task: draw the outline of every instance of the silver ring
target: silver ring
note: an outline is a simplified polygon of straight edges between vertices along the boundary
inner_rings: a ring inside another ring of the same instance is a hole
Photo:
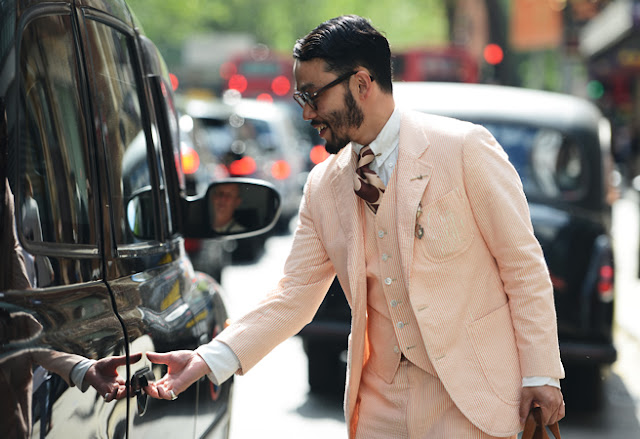
[[[173,389],[172,391],[171,389],[169,393],[171,397],[171,400],[175,400],[179,397],[174,393]]]

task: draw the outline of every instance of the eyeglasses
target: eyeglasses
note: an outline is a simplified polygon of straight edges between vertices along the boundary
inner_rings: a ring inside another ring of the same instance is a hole
[[[293,98],[303,109],[307,103],[312,109],[316,110],[315,101],[321,93],[349,78],[353,75],[357,73],[357,71],[352,71],[341,75],[331,82],[322,87],[312,94],[306,92],[302,92],[298,91],[293,94]]]

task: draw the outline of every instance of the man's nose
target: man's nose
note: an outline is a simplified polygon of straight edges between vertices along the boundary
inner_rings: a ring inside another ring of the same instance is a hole
[[[316,111],[309,103],[305,103],[303,110],[302,116],[305,121],[313,119],[314,116],[317,115]]]

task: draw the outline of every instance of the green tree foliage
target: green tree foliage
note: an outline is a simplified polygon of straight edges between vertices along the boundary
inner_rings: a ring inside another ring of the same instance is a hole
[[[257,41],[266,44],[276,51],[289,52],[295,41],[323,21],[342,14],[357,14],[371,19],[372,23],[387,36],[394,49],[416,46],[438,45],[447,42],[448,28],[443,0],[400,0],[390,1],[368,0],[193,0],[186,1],[167,0],[128,0],[129,4],[141,23],[147,35],[154,40],[170,64],[176,58],[168,55],[177,53],[188,35],[210,32],[244,32],[254,34]]]

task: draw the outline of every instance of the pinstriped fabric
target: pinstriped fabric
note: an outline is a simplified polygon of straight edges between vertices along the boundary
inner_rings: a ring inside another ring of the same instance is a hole
[[[436,375],[428,357],[411,304],[403,275],[396,231],[396,174],[393,173],[376,215],[365,209],[363,213],[365,220],[365,254],[367,274],[367,284],[368,326],[371,351],[371,357],[369,361],[376,372],[384,377],[387,382],[392,381],[401,354],[427,372]]]
[[[388,384],[370,369],[368,365],[364,368],[361,386],[361,401],[359,411],[359,419],[355,439],[495,439],[496,437],[485,433],[472,424],[460,411],[452,401],[440,380],[407,361],[402,361],[392,382]]]

